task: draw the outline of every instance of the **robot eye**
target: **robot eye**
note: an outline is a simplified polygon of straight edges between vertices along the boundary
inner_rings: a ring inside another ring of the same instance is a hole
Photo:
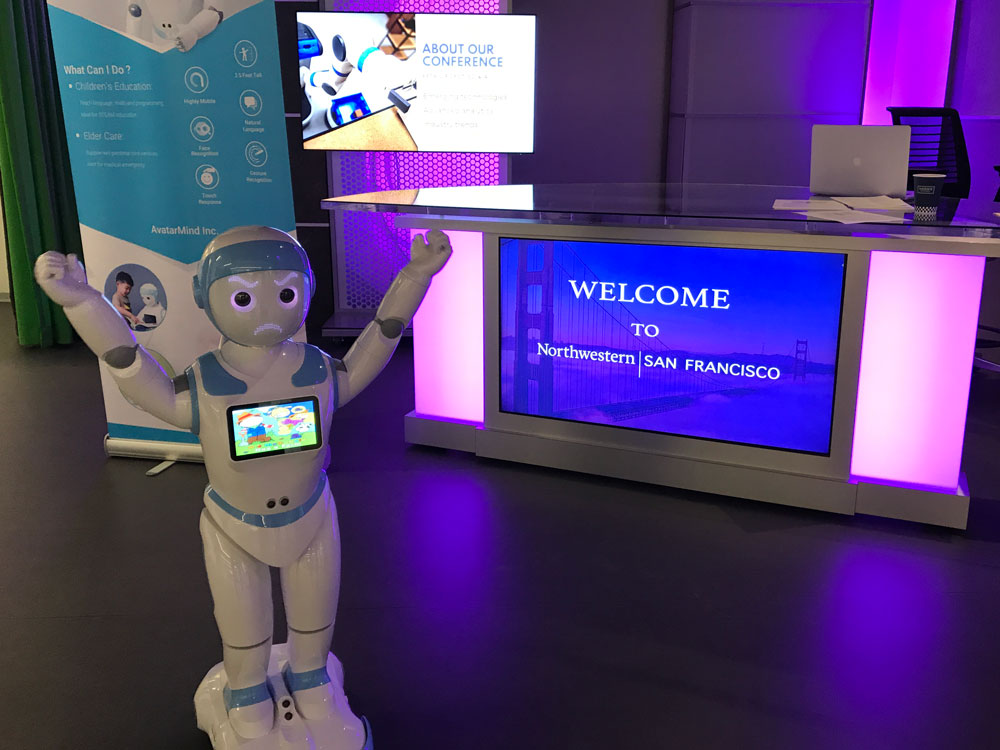
[[[290,288],[286,288],[281,290],[279,294],[279,299],[284,303],[290,303],[294,301],[295,297],[295,290]]]
[[[254,298],[249,292],[240,290],[234,293],[232,297],[232,303],[235,308],[246,310],[252,309],[254,305]]]

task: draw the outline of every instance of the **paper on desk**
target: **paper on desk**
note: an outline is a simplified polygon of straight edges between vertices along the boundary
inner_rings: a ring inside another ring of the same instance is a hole
[[[945,241],[951,243],[955,242],[960,243],[992,244],[996,244],[1000,243],[1000,239],[984,237],[951,236],[931,237],[919,235],[907,234],[890,234],[886,236],[915,240],[927,239]]]
[[[811,198],[807,199],[776,199],[771,207],[776,210],[791,210],[798,211],[818,209],[836,210],[840,208],[838,202],[830,198]]]
[[[838,222],[844,224],[871,223],[903,223],[904,219],[900,216],[891,214],[881,214],[844,208],[837,210],[812,210],[804,212],[796,212],[808,219]]]
[[[834,197],[833,200],[841,203],[853,209],[860,210],[898,210],[909,211],[914,209],[902,199],[881,195],[879,196],[855,197]]]

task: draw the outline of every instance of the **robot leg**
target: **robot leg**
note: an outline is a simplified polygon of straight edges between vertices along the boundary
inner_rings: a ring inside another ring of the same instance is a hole
[[[343,691],[341,674],[330,675],[326,667],[339,594],[340,574],[340,540],[335,506],[331,498],[329,514],[306,549],[298,560],[280,570],[288,627],[288,647],[289,659],[284,675],[300,713],[309,720],[338,716],[344,725],[345,734],[364,741],[365,731],[361,721],[351,712]]]
[[[262,736],[271,731],[274,718],[274,705],[267,686],[266,675],[270,655],[273,618],[269,566],[252,557],[220,529],[204,509],[201,514],[200,527],[209,582],[214,604],[214,612],[223,642],[223,659],[228,684],[224,692],[227,711],[234,730],[242,737],[250,739]]]

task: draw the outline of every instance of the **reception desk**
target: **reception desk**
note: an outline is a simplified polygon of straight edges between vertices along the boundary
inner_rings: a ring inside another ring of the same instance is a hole
[[[405,438],[412,443],[462,450],[488,457],[846,514],[863,513],[965,529],[970,493],[960,469],[985,258],[1000,256],[1000,227],[991,212],[964,217],[962,203],[946,203],[933,221],[916,222],[907,211],[864,216],[773,210],[774,199],[808,199],[807,190],[793,187],[696,185],[515,185],[374,193],[324,200],[328,210],[391,212],[402,236],[435,228],[450,235],[454,256],[434,282],[414,322],[415,411],[405,417]]]

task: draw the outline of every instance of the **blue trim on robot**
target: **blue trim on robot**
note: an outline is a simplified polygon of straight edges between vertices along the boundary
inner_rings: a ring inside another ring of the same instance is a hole
[[[210,313],[208,302],[209,289],[215,281],[232,275],[267,270],[282,270],[297,271],[308,277],[310,286],[310,297],[315,293],[315,281],[305,251],[296,244],[272,239],[250,240],[225,246],[209,254],[202,262],[194,279],[193,288],[196,304]]]
[[[347,77],[348,73],[343,73],[337,70],[336,68],[331,66],[331,70],[335,73],[340,77],[345,78]]]
[[[364,725],[366,732],[366,739],[364,744],[362,750],[374,750],[373,737],[371,727],[369,722],[365,716],[361,716],[361,719]]]
[[[298,54],[300,60],[319,56],[322,52],[320,43],[318,39],[298,39]]]
[[[271,700],[271,694],[266,682],[254,686],[232,690],[227,683],[223,690],[223,699],[227,711],[232,709],[256,704]]]
[[[197,385],[196,380],[192,366],[189,366],[184,372],[188,382],[191,403],[192,415],[192,420],[191,433],[197,436],[200,432],[200,416]]]
[[[306,344],[303,361],[300,367],[292,376],[291,381],[294,387],[304,387],[321,384],[326,381],[328,373],[322,352],[314,346]]]
[[[313,493],[302,505],[289,510],[271,514],[258,514],[241,511],[228,503],[209,485],[208,490],[208,495],[220,508],[233,517],[250,525],[263,528],[275,528],[285,526],[296,521],[304,516],[316,503],[322,495],[326,485],[326,476],[323,474]]]
[[[339,386],[338,369],[335,363],[337,360],[324,352],[322,352],[330,371],[332,380],[333,390],[333,398],[330,407],[332,411],[336,411],[339,407]]]
[[[214,352],[209,352],[198,357],[197,361],[200,366],[202,382],[206,392],[213,396],[223,396],[243,394],[247,392],[247,385],[223,368]]]
[[[364,63],[371,53],[379,51],[377,47],[369,47],[363,52],[359,58],[358,65],[358,70],[363,72],[363,67]]]
[[[292,672],[287,662],[282,670],[282,675],[289,690],[293,693],[320,686],[329,683],[331,679],[327,670],[326,666],[304,672]]]
[[[333,364],[332,358],[327,355],[327,363],[330,369],[333,387],[333,397],[331,405],[331,411],[335,412],[339,407],[339,379],[337,371]]]

